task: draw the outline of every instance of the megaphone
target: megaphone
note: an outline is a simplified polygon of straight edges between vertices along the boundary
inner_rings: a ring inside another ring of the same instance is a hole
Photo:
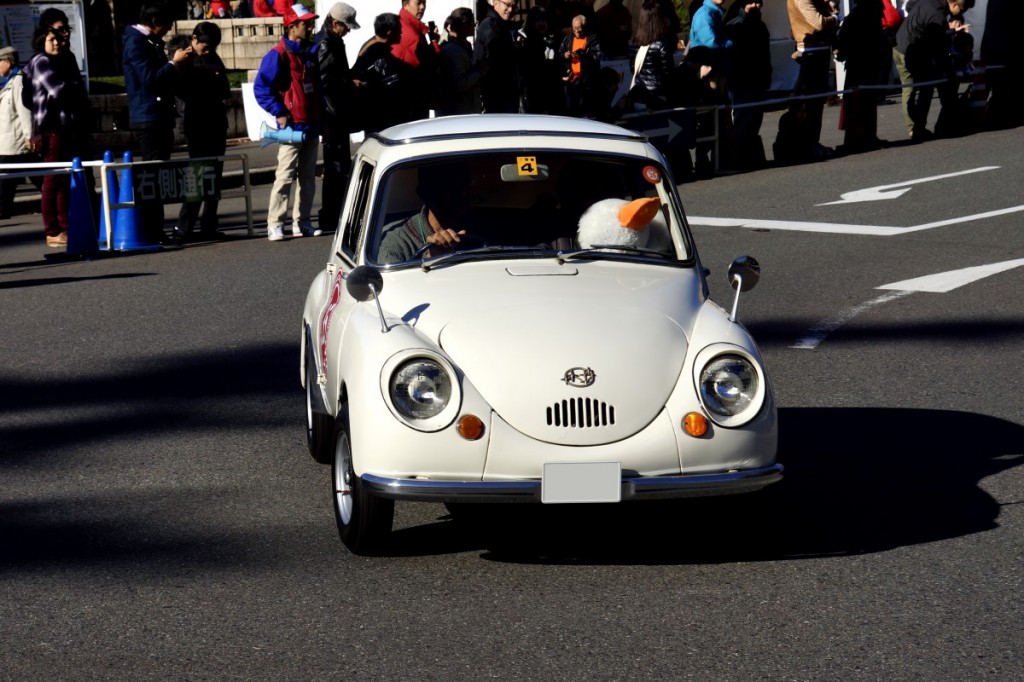
[[[301,131],[288,127],[281,129],[274,129],[269,127],[266,122],[261,122],[260,137],[262,141],[261,149],[275,142],[283,144],[289,144],[298,145],[303,143],[306,138],[306,131]]]

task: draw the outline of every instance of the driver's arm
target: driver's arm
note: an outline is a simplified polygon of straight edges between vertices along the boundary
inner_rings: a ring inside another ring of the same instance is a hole
[[[451,248],[457,243],[461,241],[460,236],[467,234],[465,229],[457,231],[450,229],[443,229],[434,232],[425,239],[429,244]]]

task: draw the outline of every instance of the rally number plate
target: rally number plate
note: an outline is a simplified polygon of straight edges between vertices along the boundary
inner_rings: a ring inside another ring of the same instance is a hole
[[[542,502],[548,504],[585,503],[606,503],[619,502],[621,498],[621,466],[619,462],[547,462],[543,467],[542,488],[541,492]]]

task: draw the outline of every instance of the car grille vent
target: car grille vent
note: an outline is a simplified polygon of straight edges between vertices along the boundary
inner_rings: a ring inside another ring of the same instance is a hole
[[[546,421],[549,426],[572,428],[588,428],[615,425],[615,407],[606,403],[588,398],[576,398],[557,402],[551,406],[546,408]]]

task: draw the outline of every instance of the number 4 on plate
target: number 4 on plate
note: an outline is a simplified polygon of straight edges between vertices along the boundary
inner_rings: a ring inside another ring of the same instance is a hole
[[[518,174],[521,176],[534,176],[538,175],[538,169],[535,156],[525,156],[523,157],[517,157],[517,162]]]

